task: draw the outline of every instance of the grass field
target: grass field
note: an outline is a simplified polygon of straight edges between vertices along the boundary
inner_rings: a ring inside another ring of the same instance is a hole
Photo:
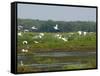
[[[82,53],[87,52],[85,53],[90,52],[96,52],[96,35],[95,31],[94,33],[87,33],[87,35],[86,36],[82,35],[78,35],[78,33],[74,32],[68,32],[70,33],[65,32],[61,33],[60,32],[56,33],[47,33],[45,32],[43,37],[41,38],[35,38],[36,36],[40,34],[41,33],[33,32],[24,32],[26,33],[21,32],[22,34],[22,36],[18,36],[18,51],[17,49],[18,55],[24,56],[27,59],[23,60],[25,65],[26,64],[49,64],[47,65],[52,64],[62,63],[75,62],[79,62],[79,64],[64,65],[57,67],[50,67],[42,68],[25,66],[20,66],[20,59],[18,62],[18,72],[31,72],[44,71],[61,70],[77,69],[92,68],[96,68],[96,55],[91,55],[87,56],[89,55],[83,56],[65,56],[59,57],[61,56],[57,57],[41,56],[36,56],[32,54],[35,53],[42,53],[40,54],[44,53],[57,52],[80,52]],[[57,34],[63,35],[62,36],[62,37],[67,39],[67,41],[62,40],[57,37],[54,36]],[[27,49],[28,51],[29,52],[25,53],[21,51],[23,49]],[[28,43],[25,45],[24,46],[23,41],[27,41]],[[33,42],[35,41],[39,42],[37,43]],[[74,34],[71,34],[72,33]]]
[[[27,44],[29,48],[28,47],[29,51],[29,52],[42,50],[43,51],[56,50],[54,51],[58,50],[56,51],[60,50],[71,51],[76,50],[76,51],[80,50],[78,51],[84,51],[82,50],[87,51],[87,50],[90,51],[96,50],[96,37],[95,33],[91,34],[87,34],[87,36],[80,36],[76,34],[78,33],[76,33],[70,37],[69,38],[67,42],[65,42],[62,40],[55,37],[54,37],[56,33],[43,33],[45,34],[43,38],[39,39],[41,38],[32,38],[35,36],[39,34],[40,33],[36,33],[29,32],[25,33],[21,33],[24,35],[20,37],[18,35],[18,52],[22,52],[20,50],[24,48],[26,48],[26,46],[21,43],[26,40],[28,43],[29,44]],[[65,38],[69,36],[69,33],[60,33],[64,38],[65,36]],[[38,41],[39,42],[38,44],[34,43],[34,41]]]

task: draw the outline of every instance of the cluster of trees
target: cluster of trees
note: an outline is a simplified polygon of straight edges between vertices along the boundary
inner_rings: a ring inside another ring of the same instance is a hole
[[[38,20],[28,19],[18,19],[18,25],[24,26],[23,27],[23,29],[29,29],[27,30],[31,31],[31,27],[34,26],[39,29],[33,31],[42,32],[55,32],[55,29],[53,28],[57,23],[58,25],[59,31],[62,32],[75,32],[81,30],[81,31],[94,32],[96,31],[96,22],[90,21],[57,21],[49,20],[45,21],[41,20],[36,19]]]

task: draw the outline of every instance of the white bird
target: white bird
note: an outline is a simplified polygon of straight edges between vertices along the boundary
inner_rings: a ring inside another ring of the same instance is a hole
[[[54,29],[57,30],[58,30],[58,26],[57,23],[55,27],[54,25]]]
[[[61,35],[57,34],[56,33],[55,37],[59,37]]]
[[[83,32],[83,35],[86,36],[87,32]]]
[[[44,33],[40,33],[39,35],[44,36]]]
[[[38,36],[41,40],[42,36],[41,35]]]
[[[22,36],[22,33],[20,32],[19,31],[18,36]]]
[[[40,43],[38,41],[34,41],[34,43]]]
[[[41,38],[40,39],[44,36],[44,33],[39,33],[39,35],[34,36],[33,39]]]
[[[62,38],[61,34],[58,38],[61,39]]]
[[[61,36],[63,35],[57,34],[54,36],[60,39],[63,37]]]
[[[23,44],[28,44],[28,42],[27,41],[23,41]]]
[[[22,48],[22,52],[28,52],[27,48],[26,50],[24,49],[23,49]]]
[[[65,38],[61,38],[62,40],[66,42],[67,41],[69,41]]]
[[[23,29],[23,26],[20,26],[19,24],[18,29],[19,30]]]
[[[23,64],[24,66],[23,61],[20,61],[20,65],[23,66]]]
[[[24,32],[25,34],[25,32],[29,32],[29,30],[25,29]]]
[[[78,31],[78,34],[81,35],[82,35],[82,31]]]
[[[33,30],[36,29],[37,29],[34,25],[32,28]]]
[[[62,35],[58,35],[60,36],[57,38],[61,39],[62,37]]]
[[[40,38],[41,40],[42,36],[41,35],[40,35],[33,36],[33,39],[37,39]]]

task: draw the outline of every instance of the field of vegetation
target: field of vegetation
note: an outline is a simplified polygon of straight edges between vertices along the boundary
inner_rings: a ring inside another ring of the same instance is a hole
[[[58,50],[57,51],[61,50],[65,51],[63,50],[68,51],[79,51],[77,50],[84,51],[92,51],[96,50],[96,34],[94,33],[90,34],[90,33],[85,36],[80,36],[76,33],[74,34],[70,37],[69,38],[70,33],[60,33],[63,37],[68,38],[68,42],[67,40],[66,42],[56,37],[55,38],[56,33],[44,33],[45,35],[44,37],[40,39],[41,38],[34,38],[35,36],[39,34],[39,33],[28,32],[26,33],[21,33],[24,35],[21,37],[18,36],[18,52],[22,52],[20,50],[24,48],[30,47],[28,48],[29,52],[37,51],[38,50],[43,51],[47,51],[56,50],[54,51]],[[26,40],[28,43],[27,45],[23,45],[22,42]],[[39,42],[37,43],[33,42],[35,41]]]
[[[49,71],[68,70],[79,69],[83,69],[96,68],[96,22],[94,21],[59,21],[49,20],[23,19],[18,19],[18,27],[17,46],[17,71],[21,73],[24,72],[34,72]]]
[[[22,36],[18,36],[18,48],[17,52],[18,58],[18,69],[17,67],[18,72],[32,72],[47,71],[64,70],[81,69],[92,68],[96,68],[96,34],[95,32],[89,33],[86,34],[86,36],[82,35],[80,35],[76,32],[56,32],[58,33],[43,32],[44,36],[41,38],[35,38],[36,36],[40,34],[40,32],[21,32]],[[60,34],[62,37],[67,39],[67,41],[65,41],[55,36],[58,34]],[[22,49],[26,49],[29,51],[27,52],[22,52]],[[20,60],[21,62],[23,59],[23,66],[21,66]],[[24,46],[23,41],[27,41],[27,45],[26,43]],[[36,41],[38,42],[33,42]]]

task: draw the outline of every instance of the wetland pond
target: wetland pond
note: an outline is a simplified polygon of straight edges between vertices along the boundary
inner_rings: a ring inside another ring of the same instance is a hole
[[[77,51],[73,52],[67,52],[63,51],[59,52],[56,51],[52,52],[33,52],[32,54],[28,54],[22,53],[23,54],[18,54],[17,58],[18,62],[18,67],[22,67],[20,63],[22,60],[23,62],[23,66],[29,68],[27,69],[32,69],[28,71],[32,71],[34,72],[33,68],[34,69],[36,70],[34,71],[43,71],[58,70],[62,70],[77,69],[91,68],[95,68],[96,66],[96,52],[75,52]]]

